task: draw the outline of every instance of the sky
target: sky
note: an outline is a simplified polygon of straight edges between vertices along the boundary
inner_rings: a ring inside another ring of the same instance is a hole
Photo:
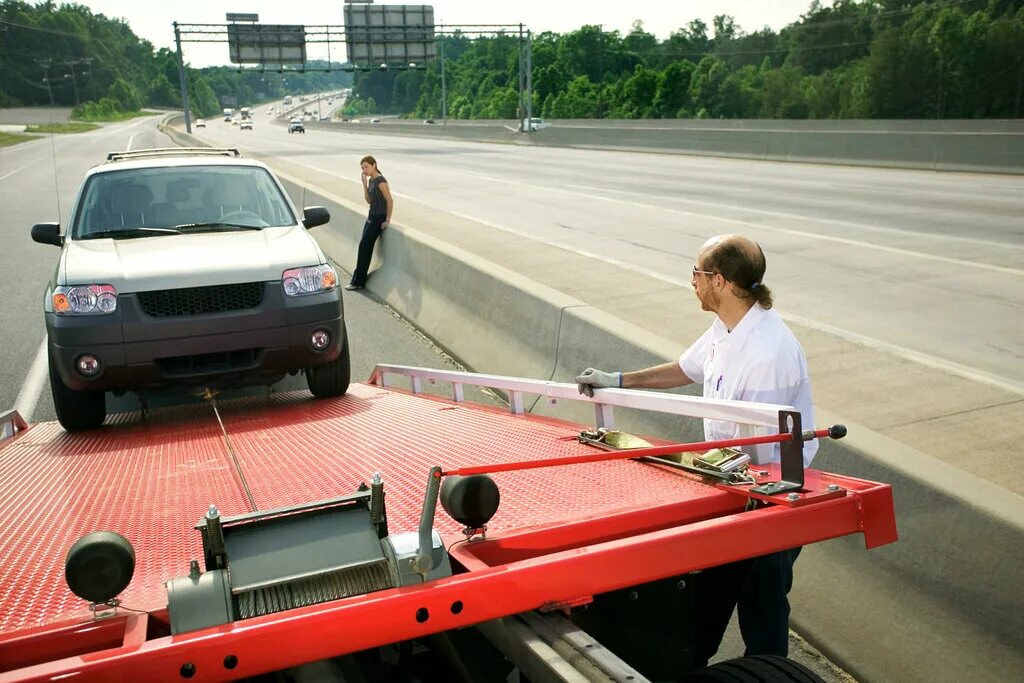
[[[638,0],[614,2],[598,2],[578,0],[518,0],[514,2],[496,2],[492,0],[435,0],[432,4],[436,23],[452,25],[483,24],[522,24],[536,33],[546,31],[565,33],[575,30],[585,24],[600,24],[607,30],[617,30],[624,34],[629,32],[635,20],[642,20],[645,30],[663,39],[695,18],[703,19],[710,27],[712,17],[718,14],[730,14],[744,31],[751,32],[767,26],[776,30],[796,20],[810,5],[810,0]],[[137,0],[78,0],[95,13],[125,20],[137,35],[160,47],[174,48],[173,23],[225,23],[225,12],[258,13],[260,22],[270,24],[343,25],[343,0],[251,0],[223,2],[207,0],[174,0],[170,2],[141,2]],[[185,59],[194,67],[229,64],[227,44],[182,43]],[[324,58],[322,45],[309,45],[306,59]],[[401,4],[396,1],[376,4]]]

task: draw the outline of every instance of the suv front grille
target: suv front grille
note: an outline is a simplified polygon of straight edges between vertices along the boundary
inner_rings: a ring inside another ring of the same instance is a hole
[[[263,349],[258,348],[257,348],[156,359],[157,364],[165,375],[170,377],[179,376],[186,376],[247,370],[258,366],[262,359]]]
[[[139,292],[138,297],[143,311],[148,315],[156,317],[166,317],[185,316],[243,310],[258,307],[262,301],[264,290],[264,282],[236,284],[144,292]]]

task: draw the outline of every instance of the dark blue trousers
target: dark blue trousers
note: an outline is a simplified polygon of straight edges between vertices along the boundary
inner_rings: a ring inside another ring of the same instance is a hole
[[[372,257],[374,246],[382,231],[381,227],[386,217],[385,215],[371,215],[366,219],[358,249],[357,263],[351,279],[351,284],[359,286],[365,286],[368,275],[368,271]]]
[[[706,570],[695,576],[696,634],[694,648],[695,666],[702,668],[717,652],[734,610],[737,609],[740,628],[746,648],[745,655],[788,655],[788,631],[790,611],[788,596],[793,580],[793,566],[802,548],[795,548]]]

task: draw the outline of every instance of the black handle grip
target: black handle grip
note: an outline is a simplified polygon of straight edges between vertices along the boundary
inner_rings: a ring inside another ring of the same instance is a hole
[[[828,434],[830,438],[835,439],[841,439],[847,435],[847,429],[845,425],[839,424],[835,424],[828,427]]]

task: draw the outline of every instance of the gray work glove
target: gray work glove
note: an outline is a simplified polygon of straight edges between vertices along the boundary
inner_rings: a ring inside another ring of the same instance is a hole
[[[595,388],[619,388],[622,384],[622,372],[606,372],[593,368],[589,368],[575,378],[580,393],[592,398],[593,397]]]

